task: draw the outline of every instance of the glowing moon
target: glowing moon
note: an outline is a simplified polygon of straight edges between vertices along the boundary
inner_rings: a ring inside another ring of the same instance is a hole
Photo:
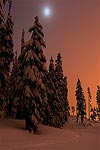
[[[51,16],[51,9],[49,7],[45,7],[44,9],[43,7],[43,13],[45,17],[47,17]]]

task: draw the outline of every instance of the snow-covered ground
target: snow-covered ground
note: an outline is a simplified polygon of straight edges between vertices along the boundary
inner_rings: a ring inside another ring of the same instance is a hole
[[[77,124],[75,119],[72,116],[64,127],[63,129],[59,129],[42,125],[39,125],[40,134],[38,135],[33,134],[26,131],[25,130],[25,125],[23,120],[19,120],[5,119],[0,120],[0,150],[74,150],[100,150],[100,123],[92,123],[86,122],[85,126],[79,125]]]

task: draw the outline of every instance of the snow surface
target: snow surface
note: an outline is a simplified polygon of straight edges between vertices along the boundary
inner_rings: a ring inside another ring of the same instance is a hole
[[[100,123],[93,123],[87,122],[85,125],[85,126],[77,124],[75,119],[71,117],[68,122],[69,123],[66,123],[63,129],[60,129],[46,126],[42,125],[39,125],[39,129],[40,133],[39,135],[36,135],[25,130],[25,127],[24,120],[3,119],[0,120],[0,150],[100,150]]]

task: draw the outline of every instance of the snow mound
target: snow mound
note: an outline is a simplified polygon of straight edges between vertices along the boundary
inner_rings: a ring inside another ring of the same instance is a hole
[[[40,133],[39,135],[32,134],[25,130],[25,124],[24,120],[5,119],[1,119],[0,122],[0,150],[68,150],[66,149],[71,150],[75,149],[80,150],[92,150],[97,149],[95,150],[100,150],[100,123],[94,123],[94,124],[91,128],[87,126],[87,129],[83,128],[85,127],[81,125],[78,125],[75,123],[76,121],[75,117],[70,117],[68,123],[66,123],[65,127],[62,129],[55,128],[42,125],[39,125],[39,129]],[[77,125],[77,127],[74,126]]]
[[[84,122],[82,124],[80,120],[78,124],[76,121],[76,116],[70,116],[68,120],[69,121],[65,123],[64,128],[85,128],[93,126],[94,123],[88,120],[89,119],[84,119]]]
[[[25,130],[25,125],[24,120],[19,120],[7,119],[4,119],[0,120],[0,150],[33,150],[43,150],[47,147],[54,147],[56,145],[60,145],[64,143],[68,143],[70,141],[76,140],[79,136],[78,134],[71,131],[63,130],[64,129],[59,129],[42,125],[39,125],[39,129],[40,133],[39,135],[32,134]]]

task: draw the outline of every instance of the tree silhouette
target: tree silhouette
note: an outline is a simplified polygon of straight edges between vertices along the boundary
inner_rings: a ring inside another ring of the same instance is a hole
[[[97,111],[98,109],[97,113],[98,111],[98,117],[100,121],[100,86],[97,86],[96,99],[98,107]]]
[[[77,104],[76,103],[77,117],[77,123],[78,121],[78,117],[81,116],[81,122],[83,122],[84,116],[85,114],[86,116],[86,104],[84,95],[83,91],[79,77],[77,82],[76,89],[76,93],[75,93]]]
[[[44,111],[45,111],[44,106],[45,108],[45,104],[47,101],[45,87],[42,81],[42,76],[47,72],[46,65],[46,59],[43,53],[43,47],[47,47],[45,45],[44,39],[43,28],[39,21],[38,17],[36,16],[34,21],[34,25],[29,29],[30,34],[31,32],[31,37],[28,41],[24,42],[24,36],[22,33],[22,39],[23,47],[21,47],[21,53],[18,58],[18,69],[16,83],[14,99],[13,104],[14,104],[14,108],[16,108],[16,115],[19,119],[19,117],[24,117],[24,116],[26,109],[28,109],[33,112],[36,118],[37,119],[41,119],[42,121],[45,114]]]
[[[6,111],[7,114],[7,106],[9,102],[9,85],[10,77],[9,79],[10,73],[10,65],[13,59],[13,54],[14,56],[13,51],[13,25],[11,11],[12,5],[12,1],[10,0],[8,1],[9,7],[8,14],[6,22],[5,23],[4,13],[2,7],[2,1],[0,1],[0,97],[1,97],[0,101],[0,105],[4,111]]]
[[[88,117],[90,120],[90,114],[91,102],[92,97],[91,94],[89,86],[87,89],[88,95]]]

